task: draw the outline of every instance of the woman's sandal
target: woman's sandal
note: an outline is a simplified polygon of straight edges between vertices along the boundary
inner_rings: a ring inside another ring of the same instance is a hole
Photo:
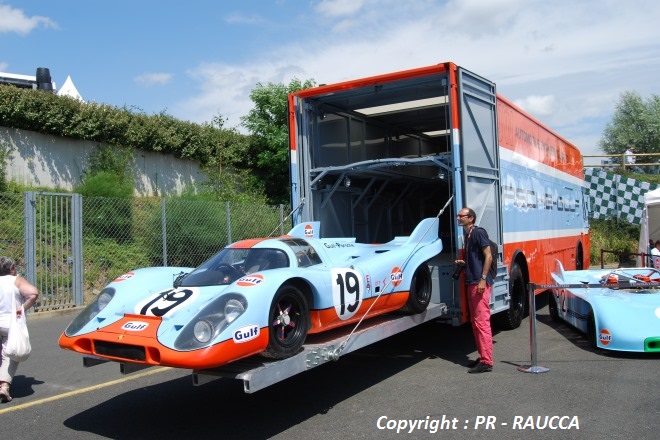
[[[9,393],[9,389],[6,387],[0,387],[0,401],[3,403],[11,402],[12,398]]]

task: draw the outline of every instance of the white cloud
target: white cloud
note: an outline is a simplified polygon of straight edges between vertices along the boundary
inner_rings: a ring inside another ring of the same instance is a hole
[[[521,99],[515,100],[514,103],[526,111],[536,115],[548,115],[552,113],[554,109],[555,100],[554,96],[548,95],[542,96],[532,95]]]
[[[152,72],[150,73],[144,73],[134,78],[134,81],[138,84],[149,87],[152,86],[160,86],[168,84],[173,79],[173,75],[169,73],[158,73]]]
[[[360,10],[365,2],[365,0],[323,0],[314,8],[323,15],[331,17],[338,17],[351,15]]]
[[[17,33],[22,35],[26,35],[36,28],[40,26],[48,28],[58,28],[57,23],[47,17],[37,16],[28,17],[22,10],[14,8],[8,5],[0,5],[0,33]]]
[[[256,15],[247,15],[240,13],[232,13],[225,18],[225,22],[232,24],[244,24],[251,25],[263,23],[264,21],[263,17]]]
[[[291,78],[313,79],[320,83],[329,83],[451,61],[495,82],[499,93],[523,106],[536,117],[573,142],[582,141],[590,143],[579,147],[597,152],[597,141],[622,91],[637,90],[641,94],[658,93],[657,73],[660,69],[660,27],[655,23],[660,15],[660,3],[653,0],[631,0],[623,7],[615,0],[568,1],[520,0],[450,0],[446,2],[430,0],[388,0],[326,1],[318,3],[315,17],[305,16],[305,23],[292,23],[297,38],[289,44],[267,49],[248,62],[234,65],[225,62],[209,63],[190,69],[190,74],[199,84],[198,93],[180,106],[200,122],[220,113],[228,117],[228,125],[236,125],[252,106],[249,93],[258,82],[289,82]]]

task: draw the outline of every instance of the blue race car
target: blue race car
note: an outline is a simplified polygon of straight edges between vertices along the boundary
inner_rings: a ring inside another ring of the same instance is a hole
[[[593,347],[610,350],[634,352],[660,352],[660,271],[652,268],[637,268],[564,271],[563,266],[557,261],[557,267],[552,276],[558,287],[550,289],[549,309],[552,319],[556,321],[563,320],[585,333]]]
[[[300,350],[308,334],[321,332],[359,321],[363,316],[370,317],[398,310],[413,314],[424,312],[430,302],[432,285],[428,260],[442,251],[442,243],[438,236],[438,218],[421,220],[410,236],[395,238],[387,243],[378,245],[357,243],[355,238],[318,238],[320,222],[301,223],[283,237],[245,240],[229,245],[197,268],[159,267],[138,269],[114,279],[71,323],[60,337],[59,343],[62,348],[113,361],[196,369],[214,368],[256,354],[276,359],[292,356]]]

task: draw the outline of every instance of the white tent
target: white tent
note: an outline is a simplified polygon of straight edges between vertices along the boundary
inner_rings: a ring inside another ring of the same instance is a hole
[[[59,95],[69,96],[84,102],[83,98],[79,93],[72,80],[69,75],[66,80],[62,86],[57,92],[58,96]]]
[[[639,244],[639,253],[650,254],[649,241],[650,239],[654,241],[660,240],[660,188],[657,189],[644,194],[644,202],[645,206],[643,210],[641,224]],[[650,265],[648,260],[642,263],[642,266]]]

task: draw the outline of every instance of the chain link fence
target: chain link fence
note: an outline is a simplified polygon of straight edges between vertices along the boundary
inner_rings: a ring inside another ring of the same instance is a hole
[[[35,311],[84,305],[107,284],[121,274],[140,267],[161,266],[196,267],[228,244],[241,239],[282,235],[289,230],[288,218],[289,208],[285,206],[250,205],[206,200],[175,198],[118,198],[82,197],[79,209],[71,195],[51,193],[33,192],[22,194],[0,194],[0,254],[10,256],[17,261],[19,272],[40,288],[41,295]],[[79,275],[82,292],[76,296],[76,280]],[[67,195],[67,200],[56,199]]]

